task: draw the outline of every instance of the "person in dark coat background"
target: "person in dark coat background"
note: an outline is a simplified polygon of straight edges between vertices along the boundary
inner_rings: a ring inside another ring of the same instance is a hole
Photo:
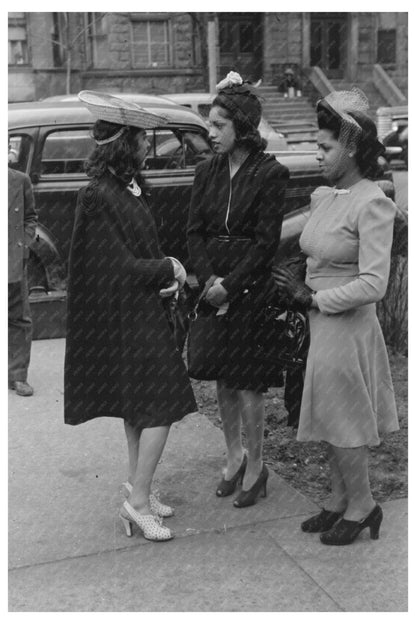
[[[187,372],[170,327],[164,303],[185,282],[186,272],[176,259],[164,256],[159,246],[155,224],[146,200],[139,171],[149,147],[145,129],[155,127],[166,121],[135,105],[101,93],[83,91],[78,96],[97,119],[92,133],[97,145],[85,168],[92,181],[79,194],[69,261],[68,305],[65,368],[65,423],[75,425],[102,416],[123,418],[128,446],[130,475],[126,484],[129,494],[119,513],[128,535],[132,535],[132,528],[135,523],[147,539],[160,541],[172,538],[170,529],[162,525],[160,518],[173,515],[172,507],[161,503],[151,491],[152,479],[166,442],[171,424],[197,409]]]
[[[278,87],[278,91],[284,95],[284,97],[294,98],[295,97],[299,97],[302,95],[300,82],[295,76],[294,72],[291,68],[287,68],[284,73],[284,76]]]
[[[28,370],[30,359],[32,336],[32,323],[30,311],[27,275],[27,261],[29,257],[29,246],[35,235],[37,218],[32,187],[29,176],[9,167],[8,172],[8,384],[10,389],[14,389],[17,394],[23,396],[33,396],[33,388],[27,381]]]
[[[197,166],[192,196],[188,226],[188,246],[193,267],[206,302],[224,314],[227,325],[227,335],[225,339],[225,361],[217,380],[218,403],[227,447],[227,462],[223,477],[216,490],[217,497],[232,495],[238,483],[242,480],[242,490],[234,501],[235,507],[245,507],[254,504],[261,489],[265,495],[268,472],[262,460],[264,420],[264,393],[270,385],[281,385],[281,371],[270,371],[256,356],[255,336],[258,325],[258,314],[263,304],[272,261],[279,243],[284,209],[284,195],[289,176],[288,169],[278,163],[274,157],[264,153],[265,145],[258,131],[261,114],[261,105],[253,87],[242,80],[239,74],[232,72],[217,86],[218,93],[214,101],[209,115],[210,137],[216,156]],[[228,246],[233,246],[237,255],[235,263],[225,266]],[[241,424],[245,424],[247,454],[242,445]]]

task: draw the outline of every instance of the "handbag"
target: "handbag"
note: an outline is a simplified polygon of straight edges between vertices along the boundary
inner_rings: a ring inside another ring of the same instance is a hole
[[[305,365],[310,342],[308,318],[307,313],[301,310],[277,305],[269,304],[264,307],[259,315],[259,323],[256,338],[256,356],[270,366],[281,365],[282,369],[296,369]]]
[[[217,315],[217,309],[207,304],[203,305],[200,297],[195,307],[189,314],[189,329],[187,347],[187,364],[189,376],[195,379],[202,380],[216,380],[221,378],[223,367],[226,361],[228,328],[228,321],[225,315]]]

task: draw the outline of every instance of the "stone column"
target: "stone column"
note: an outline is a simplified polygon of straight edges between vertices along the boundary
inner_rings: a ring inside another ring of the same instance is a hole
[[[357,80],[358,53],[359,43],[359,23],[358,14],[353,12],[348,15],[347,47],[347,58],[346,77],[348,81],[353,82]]]

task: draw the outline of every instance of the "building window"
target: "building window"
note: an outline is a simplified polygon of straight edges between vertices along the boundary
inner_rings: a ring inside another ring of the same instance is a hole
[[[52,13],[53,20],[52,39],[53,62],[55,67],[61,67],[66,62],[67,52],[64,42],[63,37],[67,27],[66,21],[67,17],[67,13]]]
[[[25,13],[8,13],[8,65],[20,65],[29,63],[28,52],[28,48]]]
[[[131,39],[132,65],[134,68],[145,67],[165,67],[170,65],[170,53],[169,24],[168,20],[156,20],[138,21],[134,20],[131,24]]]
[[[383,30],[378,30],[377,45],[377,63],[384,65],[390,65],[396,63],[396,29],[387,29]]]
[[[109,66],[108,51],[108,23],[107,13],[87,13],[87,27],[89,42],[89,48],[91,65],[96,68],[105,68]]]

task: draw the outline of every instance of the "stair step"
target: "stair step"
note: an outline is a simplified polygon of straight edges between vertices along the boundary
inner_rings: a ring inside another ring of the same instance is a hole
[[[277,110],[285,110],[289,111],[297,109],[304,110],[311,110],[311,105],[306,102],[305,103],[299,102],[294,102],[291,104],[284,102],[280,103],[270,102],[263,102],[263,108],[274,108]]]
[[[271,117],[265,116],[268,122],[273,125],[273,124],[281,126],[290,124],[297,125],[306,125],[310,127],[316,127],[316,117],[306,118],[302,115],[298,116],[292,115],[287,117],[283,116]]]

